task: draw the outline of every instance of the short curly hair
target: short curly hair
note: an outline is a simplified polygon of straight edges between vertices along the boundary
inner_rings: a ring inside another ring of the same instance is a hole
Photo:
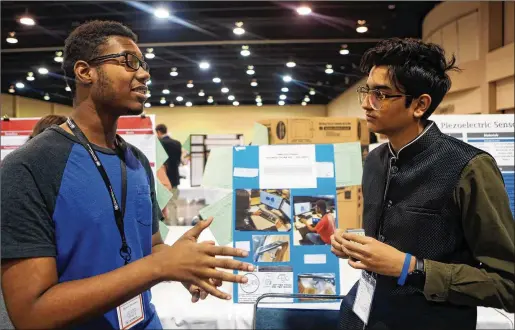
[[[102,46],[107,42],[109,37],[116,36],[126,37],[131,39],[137,43],[137,36],[130,28],[116,21],[109,21],[93,20],[80,25],[69,35],[65,42],[62,68],[66,77],[73,82],[68,84],[72,90],[74,96],[76,88],[75,83],[74,65],[79,60],[83,60],[87,61],[100,55]]]
[[[435,110],[451,87],[451,80],[447,73],[450,70],[461,70],[455,66],[456,60],[454,54],[447,62],[444,50],[436,44],[430,43],[425,43],[420,40],[412,38],[389,38],[381,41],[374,47],[366,51],[361,60],[361,70],[366,73],[369,73],[373,66],[387,66],[390,79],[396,88],[401,91],[414,98],[418,97],[423,94],[427,94],[431,96],[432,101],[430,106],[426,111],[422,119],[427,119]],[[409,97],[405,100],[407,108],[413,99]]]

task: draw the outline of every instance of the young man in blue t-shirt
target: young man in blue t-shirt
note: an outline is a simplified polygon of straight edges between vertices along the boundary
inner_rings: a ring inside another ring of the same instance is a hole
[[[246,251],[216,246],[209,242],[197,244],[197,237],[213,220],[202,221],[171,246],[164,245],[158,230],[158,221],[162,216],[155,198],[153,175],[148,161],[142,152],[116,135],[117,121],[120,116],[141,114],[146,97],[146,82],[150,79],[149,68],[136,44],[137,38],[131,30],[117,22],[93,21],[78,27],[66,40],[63,66],[66,76],[73,77],[74,108],[67,123],[50,128],[8,156],[2,164],[1,210],[2,232],[2,288],[10,318],[16,328],[54,328],[71,327],[89,329],[109,328],[158,329],[162,326],[151,302],[150,287],[162,281],[181,281],[192,293],[194,301],[208,293],[224,300],[231,297],[215,288],[221,280],[244,283],[247,279],[215,268],[252,270],[252,266],[232,259],[216,259],[216,255],[245,256]]]

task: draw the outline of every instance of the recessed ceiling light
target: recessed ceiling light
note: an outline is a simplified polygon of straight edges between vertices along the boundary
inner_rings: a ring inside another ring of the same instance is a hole
[[[22,89],[26,86],[21,82],[18,82],[15,84],[16,88],[21,89]]]
[[[307,104],[307,103],[303,101],[301,104],[302,106],[306,106]]]
[[[45,99],[43,100],[48,100],[46,101],[50,100],[50,97],[48,93],[46,93],[43,98]]]
[[[147,59],[151,59],[155,58],[155,54],[153,52],[153,48],[147,48],[145,56]]]
[[[229,88],[225,87],[224,86],[221,90],[222,93],[228,93],[229,92]]]
[[[286,63],[286,66],[290,68],[292,68],[296,66],[296,63],[294,61],[290,61]]]
[[[289,91],[290,90],[286,87],[284,87],[280,90],[285,93]]]
[[[306,95],[303,101],[306,102],[310,102],[310,98]]]
[[[166,102],[166,100],[163,96],[160,100],[161,105],[162,104],[165,104]]]
[[[8,92],[11,93],[15,93],[15,90],[13,85],[10,85]]]
[[[325,73],[327,74],[331,74],[335,71],[332,69],[332,65],[328,64],[326,66]]]
[[[316,93],[316,92],[314,88],[311,88],[309,94],[311,95],[315,95]]]
[[[198,94],[200,97],[206,96],[205,95],[204,90],[200,90]]]
[[[54,61],[60,63],[64,62],[63,61],[63,56],[62,58],[63,53],[62,51],[58,51],[54,54],[57,56],[54,57]]]
[[[177,96],[176,99],[176,101],[181,102],[185,99],[181,96]]]
[[[191,107],[193,105],[192,102],[189,101],[184,104],[188,107]]]
[[[31,26],[35,25],[35,20],[31,17],[26,15],[22,17],[21,16],[20,20],[19,20],[21,24]]]
[[[368,31],[368,28],[365,26],[360,26],[356,28],[356,31],[359,33],[364,33]]]
[[[6,42],[11,43],[9,44],[14,44],[18,43],[18,39],[15,36],[15,32],[9,32],[7,39],[6,37]]]
[[[258,85],[257,81],[255,80],[257,79],[253,79],[250,84],[252,87],[257,87]]]
[[[152,82],[150,78],[149,80],[146,81],[146,85],[148,86],[151,85]]]
[[[286,82],[290,82],[292,81],[292,77],[288,75],[284,75],[286,76],[283,76],[283,81]]]
[[[145,93],[146,98],[150,98],[151,96],[151,94],[149,90],[147,90],[146,95]]]
[[[213,103],[214,101],[212,96],[209,96],[207,100],[208,103]]]
[[[343,44],[345,45],[342,45],[339,53],[342,55],[348,55],[350,53],[348,49],[348,45],[347,44]]]
[[[297,12],[298,14],[303,16],[308,15],[312,12],[311,8],[307,6],[302,6],[297,8]]]
[[[239,102],[238,101],[234,101],[233,104],[233,106],[239,106]]]
[[[151,104],[148,102],[147,102],[143,105],[147,108],[151,107]]]
[[[278,97],[282,100],[284,100],[288,97],[286,95],[282,94]]]
[[[28,72],[26,79],[29,81],[34,81],[35,79],[33,72]]]
[[[368,31],[367,25],[366,27],[365,25],[366,21],[364,20],[358,20],[358,25],[356,29],[357,32],[360,33],[364,33]]]
[[[38,70],[39,73],[45,75],[49,73],[48,69],[44,68],[45,67],[40,67]]]
[[[221,78],[217,77],[215,77],[211,80],[215,83],[220,83],[221,82]]]
[[[170,90],[166,88],[162,90],[162,93],[165,94],[170,94]]]
[[[254,67],[255,66],[249,65],[247,68],[246,74],[247,73],[248,75],[252,75],[255,74]]]
[[[193,88],[194,86],[193,81],[191,80],[189,80],[186,86],[189,88]]]
[[[246,32],[245,31],[243,28],[243,22],[236,22],[235,25],[236,26],[233,30],[233,33],[237,35],[242,35]]]
[[[256,106],[257,105],[259,107],[263,105],[261,102],[257,102]]]
[[[178,76],[178,74],[177,67],[176,69],[175,67],[171,69],[170,75],[176,77],[174,76]]]
[[[70,92],[71,92],[71,90],[70,86],[67,85],[65,88],[65,91]]]
[[[228,98],[228,100],[232,101],[235,100],[235,96],[233,95],[229,95]]]
[[[240,53],[242,56],[249,56],[251,53],[249,49],[249,46],[245,45],[243,45],[241,50]]]
[[[255,101],[259,103],[260,102],[262,102],[261,96],[259,95],[257,95]]]
[[[154,15],[159,18],[165,18],[169,17],[170,14],[168,10],[164,8],[158,8],[154,11]]]
[[[169,107],[173,108],[175,106],[174,103],[170,102],[172,103],[169,103]]]
[[[203,61],[199,63],[199,68],[203,70],[206,70],[210,68],[210,64],[206,61]]]
[[[389,6],[388,4],[388,9],[392,10],[396,8],[395,4],[390,4]]]
[[[285,105],[285,101],[281,100],[277,103],[281,106]]]

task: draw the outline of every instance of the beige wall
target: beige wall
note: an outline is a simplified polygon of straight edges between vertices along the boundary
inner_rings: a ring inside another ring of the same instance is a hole
[[[423,24],[423,39],[428,42],[436,43],[443,47],[449,58],[453,53],[462,72],[449,72],[452,82],[452,87],[435,113],[459,114],[476,113],[507,113],[513,111],[515,94],[514,89],[514,2],[477,2],[450,1],[441,3],[434,8],[425,18]],[[328,116],[352,116],[363,117],[364,113],[358,103],[355,90],[358,84],[364,84],[365,78],[328,104]]]
[[[423,39],[430,42],[436,43],[443,47],[448,55],[455,54],[458,66],[464,70],[460,73],[451,72],[452,87],[436,113],[440,112],[461,114],[466,113],[496,113],[505,111],[514,107],[513,102],[514,97],[513,82],[514,70],[513,17],[514,3],[503,2],[458,2],[450,1],[439,4],[425,17],[423,25]]]
[[[326,105],[295,106],[264,106],[260,107],[254,106],[205,106],[191,107],[177,106],[173,108],[167,107],[154,107],[145,109],[146,114],[156,114],[156,123],[163,123],[167,125],[172,136],[182,142],[191,134],[244,134],[246,143],[251,142],[254,123],[259,120],[271,118],[302,117],[327,117]],[[6,114],[10,117],[41,117],[48,114],[58,114],[67,115],[71,112],[72,108],[68,106],[7,94],[1,94],[2,115]]]
[[[515,40],[515,2],[511,1],[505,1],[504,4],[504,45],[506,45],[514,42]]]
[[[1,94],[1,113],[10,117],[41,117],[50,114],[61,114],[66,115],[70,113],[72,108],[68,106],[53,103],[48,101],[40,100],[9,94]]]
[[[230,106],[215,106],[181,107],[154,107],[144,110],[149,114],[156,114],[156,122],[166,124],[169,130],[171,136],[182,142],[191,134],[244,134],[245,140],[245,144],[251,142],[254,123],[260,120],[270,118],[305,117],[323,117],[327,116],[326,105],[296,106],[291,106],[240,106],[236,107]]]
[[[332,101],[327,105],[327,112],[329,117],[355,117],[364,118],[365,114],[359,103],[356,91],[357,86],[366,84],[367,77],[365,77],[349,88],[343,93]]]

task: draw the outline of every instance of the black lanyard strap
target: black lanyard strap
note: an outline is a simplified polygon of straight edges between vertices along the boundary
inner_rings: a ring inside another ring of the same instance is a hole
[[[124,228],[124,220],[127,192],[127,172],[124,154],[125,146],[122,139],[121,141],[116,140],[116,152],[120,160],[121,165],[122,187],[122,204],[119,204],[106,171],[98,156],[92,147],[89,141],[82,131],[71,118],[67,118],[67,124],[81,144],[88,152],[103,180],[110,196],[112,202],[115,220],[121,239],[122,245],[119,252],[126,266],[131,259],[132,251],[127,243]]]

